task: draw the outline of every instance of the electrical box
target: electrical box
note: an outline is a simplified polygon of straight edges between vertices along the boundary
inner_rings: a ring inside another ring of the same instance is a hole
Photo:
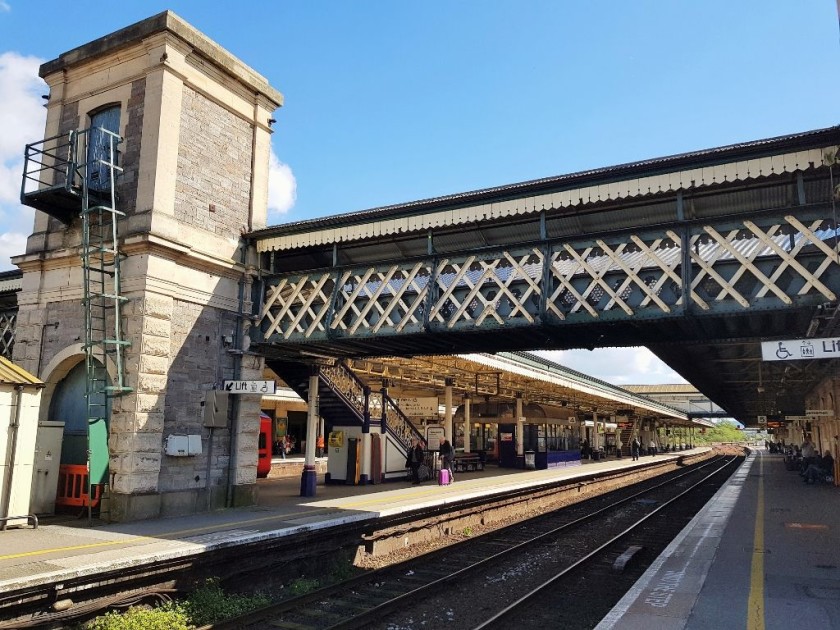
[[[194,435],[172,434],[165,439],[165,455],[178,457],[183,456],[196,456],[202,453],[201,435]]]
[[[55,513],[55,504],[59,479],[62,443],[65,421],[41,421],[38,425],[35,452],[29,512],[40,515],[50,515]]]
[[[218,390],[210,390],[206,392],[204,404],[204,426],[210,428],[226,428],[228,423],[228,408],[229,392]]]

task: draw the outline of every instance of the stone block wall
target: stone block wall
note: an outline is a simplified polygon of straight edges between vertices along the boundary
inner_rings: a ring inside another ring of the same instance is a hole
[[[227,428],[214,430],[212,447],[209,442],[210,430],[204,427],[204,400],[207,392],[220,384],[224,378],[232,378],[234,357],[223,345],[223,336],[232,334],[235,328],[235,313],[176,299],[173,303],[173,317],[169,341],[170,363],[166,402],[164,408],[165,421],[164,434],[202,435],[202,455],[195,457],[164,457],[161,468],[160,492],[182,491],[188,487],[201,488],[223,485],[227,482],[227,459],[229,436]]]
[[[167,393],[166,378],[170,363],[169,337],[173,313],[173,299],[165,296],[147,294],[130,299],[123,309],[125,338],[133,343],[125,351],[125,371],[128,385],[135,390],[130,394],[115,399],[112,409],[109,441],[112,488],[115,492],[126,494],[157,492],[160,468],[163,457],[164,408]]]
[[[252,148],[252,132],[250,124],[186,85],[183,92],[177,178],[175,198],[175,217],[184,224],[204,229],[226,238],[239,238],[242,228],[247,226],[250,198]]]
[[[146,79],[143,77],[132,82],[130,96],[123,114],[126,118],[124,134],[124,140],[120,147],[122,152],[120,165],[124,170],[118,181],[117,189],[120,196],[121,205],[120,210],[129,214],[135,210],[141,149],[145,99]]]
[[[38,374],[58,353],[71,346],[84,343],[84,319],[81,303],[77,300],[48,303],[45,308],[29,305],[22,306],[18,314],[16,334],[18,339],[14,347],[13,361],[33,374]]]

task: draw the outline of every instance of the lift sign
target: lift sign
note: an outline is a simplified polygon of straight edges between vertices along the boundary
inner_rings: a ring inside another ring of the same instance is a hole
[[[239,380],[235,381],[224,381],[224,391],[234,394],[272,394],[276,393],[276,383],[272,380],[262,380],[256,381]]]
[[[763,361],[777,361],[811,359],[828,359],[840,357],[840,339],[830,338],[822,339],[809,339],[762,342],[761,347]]]

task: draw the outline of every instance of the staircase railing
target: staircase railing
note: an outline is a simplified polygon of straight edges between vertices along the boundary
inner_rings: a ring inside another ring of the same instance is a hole
[[[394,436],[405,449],[407,453],[413,439],[423,439],[423,435],[400,409],[394,400],[386,394],[371,390],[368,395],[368,410],[372,420],[381,419],[383,433],[387,432]],[[365,385],[344,362],[338,362],[331,366],[325,366],[320,369],[321,379],[357,413],[360,419],[364,419],[365,410]]]
[[[344,363],[338,362],[331,366],[322,366],[319,371],[320,379],[338,396],[355,411],[359,419],[363,421],[365,412],[365,385]]]
[[[384,393],[385,406],[384,404],[383,424],[382,428],[383,432],[389,432],[400,441],[405,448],[407,453],[411,446],[412,439],[424,439],[423,435],[402,411],[391,397]]]

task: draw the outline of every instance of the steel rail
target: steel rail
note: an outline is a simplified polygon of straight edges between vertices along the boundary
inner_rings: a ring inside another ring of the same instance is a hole
[[[366,583],[385,583],[419,561],[430,566],[441,554],[452,558],[453,564],[461,559],[469,563],[454,570],[444,567],[446,573],[440,577],[434,577],[440,570],[430,570],[424,566],[423,574],[432,574],[430,581],[409,589],[331,625],[314,625],[309,627],[325,630],[349,630],[366,627],[386,614],[403,605],[417,602],[450,583],[466,576],[564,531],[573,528],[668,485],[682,478],[719,463],[720,457],[698,464],[638,491],[602,507],[530,537],[526,540],[510,545],[489,555],[484,555],[478,560],[470,560],[463,549],[471,547],[492,546],[494,540],[517,528],[522,528],[525,522],[520,522],[473,539],[454,544],[428,554],[318,589],[301,597],[290,599],[253,611],[248,614],[204,627],[198,630],[229,630],[238,629],[295,611],[299,613],[307,606],[314,604],[323,611],[322,602]],[[547,514],[530,520],[534,522],[548,519],[561,510],[553,510]],[[304,622],[297,621],[292,624],[301,629],[307,627]],[[721,467],[704,477],[704,481],[720,471]],[[356,600],[357,607],[365,607],[365,602]],[[600,495],[589,500],[593,501],[604,496]],[[424,579],[418,575],[417,580]]]
[[[712,478],[728,468],[738,458],[732,457],[721,466],[696,483],[660,505],[615,536],[562,570],[555,575],[479,625],[471,630],[489,630],[504,622],[510,622],[511,617],[525,606],[533,603],[534,599],[559,580],[567,576],[608,548],[623,538],[632,533],[648,520],[692,492]]]

